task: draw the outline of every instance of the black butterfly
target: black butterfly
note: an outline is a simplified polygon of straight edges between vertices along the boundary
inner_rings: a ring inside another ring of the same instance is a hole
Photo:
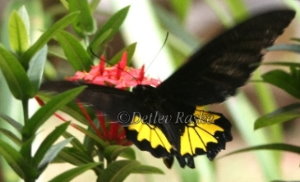
[[[234,95],[237,88],[245,84],[251,73],[255,70],[262,58],[262,52],[266,47],[270,46],[289,24],[295,14],[294,10],[280,9],[260,14],[245,21],[220,35],[190,57],[188,61],[167,79],[155,88],[148,85],[138,85],[130,92],[105,86],[89,85],[79,97],[82,102],[91,104],[94,108],[103,112],[112,120],[118,120],[123,123],[126,129],[127,138],[133,142],[139,149],[148,151],[155,157],[163,158],[166,165],[170,168],[175,156],[181,167],[187,166],[194,169],[194,157],[205,153],[209,159],[213,159],[221,149],[225,149],[225,143],[232,140],[230,123],[222,114],[203,110],[202,106],[223,101],[229,96]],[[78,84],[65,81],[45,83],[41,89],[61,91],[78,86]]]

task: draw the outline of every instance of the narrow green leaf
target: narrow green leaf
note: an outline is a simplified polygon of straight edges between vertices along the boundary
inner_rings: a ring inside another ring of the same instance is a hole
[[[91,162],[94,162],[93,158],[91,158],[91,156],[86,153],[83,152],[77,149],[68,147],[65,147],[59,154],[53,162],[67,162],[69,163],[77,166]]]
[[[116,159],[119,155],[125,156],[127,159],[131,159],[134,160],[135,158],[135,154],[134,150],[130,147],[128,147],[117,145],[111,145],[106,147],[105,148],[103,154],[107,160],[112,161]]]
[[[64,140],[52,146],[47,152],[44,157],[39,164],[38,167],[41,173],[45,168],[46,168],[48,164],[52,162],[59,153],[72,139],[73,138],[69,138],[69,139]]]
[[[0,118],[1,118],[13,127],[18,131],[21,132],[23,127],[23,125],[16,121],[12,118],[4,114],[0,114]]]
[[[268,144],[255,146],[242,149],[231,152],[226,154],[221,157],[219,158],[221,158],[235,154],[242,153],[242,152],[246,152],[258,150],[279,150],[287,152],[291,152],[293,153],[300,154],[300,147],[298,146],[291,145],[283,143],[274,143],[272,144]]]
[[[83,115],[82,112],[78,106],[77,103],[73,102],[71,102],[67,104],[63,107],[59,109],[69,115],[78,121],[84,124],[88,123],[87,122],[86,119]],[[38,95],[43,101],[48,102],[52,97],[48,94],[43,93],[39,93]]]
[[[76,125],[76,129],[80,131],[85,134],[85,135],[89,137],[103,148],[109,144],[106,143],[98,137],[98,136],[84,128],[78,125]]]
[[[35,164],[39,164],[44,157],[47,152],[50,148],[57,140],[66,130],[69,125],[69,123],[64,123],[54,129],[43,141],[40,145],[35,154],[33,160]]]
[[[133,173],[150,174],[150,173],[163,174],[163,171],[155,167],[150,166],[142,165],[137,161],[133,160],[118,160],[120,161],[115,161],[108,165],[108,166],[105,170],[101,176],[100,181],[101,182],[120,182],[124,180],[129,174]]]
[[[113,29],[109,29],[107,30],[100,35],[96,37],[94,37],[94,38],[88,49],[89,50],[91,54],[95,54],[95,52],[98,53],[100,51],[102,51],[102,47],[103,49],[105,43],[109,40],[111,36],[113,31],[111,30]]]
[[[65,172],[57,176],[48,182],[57,182],[70,181],[74,178],[88,170],[93,168],[99,165],[99,163],[89,163],[84,165],[68,170]]]
[[[95,30],[95,23],[90,10],[89,5],[87,0],[80,0],[82,1],[74,0],[70,0],[68,6],[69,4],[69,11],[72,12],[80,12],[80,16],[77,17],[75,22],[73,24],[74,29],[79,33],[82,34],[87,35],[93,33]]]
[[[34,94],[38,91],[42,81],[42,77],[44,72],[44,68],[46,63],[47,57],[47,46],[45,45],[42,49],[37,52],[31,59],[29,63],[29,67],[27,71],[27,74],[32,84]]]
[[[60,0],[61,4],[67,9],[69,9],[69,5],[68,0]]]
[[[190,52],[195,49],[198,48],[200,42],[194,37],[184,29],[179,20],[173,15],[164,9],[159,6],[156,6],[155,9],[156,14],[162,23],[164,27],[184,43],[188,46],[185,48],[187,50],[183,52]],[[181,46],[177,49],[180,51],[180,49],[183,49],[181,44]],[[177,46],[176,44],[173,46]]]
[[[73,12],[75,13],[71,13],[58,21],[53,25],[45,32],[44,32],[38,40],[24,53],[23,59],[22,59],[24,63],[27,63],[24,65],[27,65],[29,61],[35,53],[43,47],[58,31],[63,29],[75,20],[76,17],[78,16],[79,12]]]
[[[276,86],[284,90],[293,96],[300,99],[300,91],[299,93],[300,87],[299,80],[286,72],[282,70],[273,70],[271,71],[266,73],[262,75],[262,79],[266,82]]]
[[[192,2],[191,0],[184,0],[186,1],[178,0],[172,0],[170,1],[172,6],[172,7],[175,11],[178,17],[179,17],[181,21],[184,21],[186,17],[188,11],[191,6]]]
[[[36,132],[39,127],[51,116],[52,116],[54,112],[61,108],[68,103],[73,100],[82,92],[85,87],[83,86],[84,87],[80,87],[66,91],[54,97],[45,105],[41,108],[32,116],[28,122],[28,124],[24,126],[23,134],[26,136]]]
[[[60,31],[56,36],[57,40],[62,47],[66,56],[68,61],[76,71],[79,70],[83,70],[88,71],[93,63],[92,64],[92,59],[80,43],[73,35],[69,33],[64,31]]]
[[[263,128],[264,127],[282,123],[288,121],[298,118],[300,118],[300,103],[295,103],[281,108],[273,112],[267,114],[259,118],[255,121],[254,128],[255,129]]]
[[[93,13],[97,8],[101,0],[91,0],[90,5],[89,5],[92,12]]]
[[[267,50],[272,51],[288,51],[298,53],[300,53],[300,45],[296,44],[281,44],[279,45],[274,45],[268,48],[267,49]]]
[[[227,0],[225,3],[227,4],[236,21],[239,22],[240,22],[249,16],[249,13],[246,6],[245,2],[242,0]]]
[[[24,174],[23,167],[21,163],[25,164],[20,153],[10,145],[4,141],[0,139],[0,152],[1,156],[5,159],[10,166],[16,173],[19,177],[24,178],[25,175]]]
[[[26,8],[24,4],[18,11],[18,13],[20,17],[21,18],[23,23],[24,23],[28,39],[30,36],[30,20],[27,9]],[[28,40],[29,42],[31,41],[29,40]]]
[[[0,44],[0,68],[2,72],[11,91],[15,98],[20,99],[25,99],[30,97],[33,96],[33,93],[31,84],[27,75],[24,69],[20,63],[15,56],[8,51],[2,46]]]
[[[133,57],[136,46],[136,43],[132,43],[134,44],[131,44],[128,46],[124,48],[116,54],[113,58],[108,61],[109,64],[112,65],[113,65],[119,62],[124,52],[127,52],[127,60],[130,61],[132,58]],[[127,62],[128,65],[130,63],[128,62]]]
[[[65,138],[73,138],[73,139],[70,143],[74,149],[78,150],[79,151],[84,152],[86,151],[82,143],[73,135],[66,131],[67,132],[64,132],[62,136]]]
[[[271,65],[280,66],[295,67],[300,67],[300,63],[292,62],[264,62],[260,64],[263,65]]]
[[[6,136],[17,145],[20,146],[22,143],[21,139],[12,132],[6,129],[2,128],[0,128],[0,133],[1,133]]]
[[[9,35],[10,45],[11,47],[15,52],[20,54],[24,52],[28,49],[29,45],[29,39],[26,27],[22,19],[18,13],[19,12],[13,11],[10,17],[9,22]]]
[[[100,39],[98,38],[103,35],[102,34],[108,31],[112,31],[106,39],[107,40],[109,40],[119,31],[120,27],[125,19],[129,10],[129,6],[128,6],[124,8],[115,13],[103,26],[100,30],[96,32],[94,39],[91,43],[89,47],[92,48],[93,51],[96,51],[95,48],[100,47],[99,42],[95,41]]]

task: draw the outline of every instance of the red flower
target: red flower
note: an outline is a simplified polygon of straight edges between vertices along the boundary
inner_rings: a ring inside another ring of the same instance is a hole
[[[123,89],[133,87],[137,85],[142,84],[156,86],[160,84],[160,80],[145,77],[144,65],[142,68],[138,69],[127,66],[127,52],[124,52],[119,63],[115,65],[110,67],[106,66],[105,58],[101,57],[99,65],[93,66],[89,72],[84,72],[80,71],[76,72],[74,76],[66,78],[71,81],[75,81],[82,80],[87,83],[99,85],[104,85],[111,86],[117,88]]]

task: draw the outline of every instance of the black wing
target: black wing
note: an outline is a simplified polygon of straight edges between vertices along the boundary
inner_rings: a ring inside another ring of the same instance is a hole
[[[289,24],[295,15],[295,11],[283,9],[285,10],[275,10],[255,16],[249,19],[227,31],[216,38],[194,54],[184,65],[166,80],[157,88],[158,92],[165,97],[188,104],[197,105],[205,105],[224,101],[226,97],[234,94],[237,88],[244,84],[258,65],[262,58],[262,52],[266,47],[270,46]]]
[[[81,84],[88,87],[77,97],[79,101],[91,105],[95,110],[100,111],[107,115],[110,120],[114,121],[126,122],[122,124],[130,123],[131,113],[136,112],[139,104],[131,92],[110,87],[97,85],[87,84]],[[49,91],[60,92],[80,86],[80,83],[75,82],[63,81],[55,81],[51,82],[47,82],[42,85],[41,90]],[[120,121],[120,117],[128,117],[129,118],[123,118],[124,121]],[[130,114],[126,116],[125,112]]]

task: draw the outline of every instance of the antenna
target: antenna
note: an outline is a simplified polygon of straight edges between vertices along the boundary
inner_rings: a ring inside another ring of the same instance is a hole
[[[155,61],[161,52],[162,50],[165,46],[167,42],[169,36],[169,32],[166,32],[166,35],[164,41],[162,45],[153,58],[150,63],[147,67],[147,70],[145,70],[145,74],[146,73],[148,69],[149,70],[154,61]]]

